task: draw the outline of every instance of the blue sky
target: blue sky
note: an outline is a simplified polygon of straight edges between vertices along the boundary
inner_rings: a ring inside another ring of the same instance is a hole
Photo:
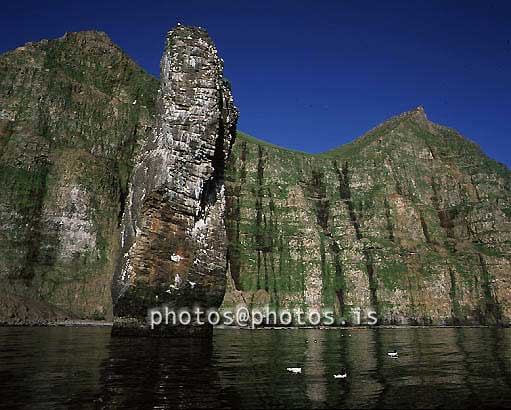
[[[490,156],[511,167],[511,2],[475,1],[452,1],[404,2],[319,0],[313,1],[199,1],[137,2],[128,0],[108,3],[93,0],[85,2],[57,1],[44,2],[20,0],[3,4],[0,19],[0,53],[12,49],[26,42],[59,37],[67,31],[94,29],[105,31],[120,46],[150,73],[157,75],[166,32],[177,23],[202,26],[208,30],[225,62],[225,74],[232,83],[235,100],[241,112],[239,129],[272,143],[312,153],[325,151],[350,141],[389,117],[422,104],[431,120],[453,127],[481,145]]]

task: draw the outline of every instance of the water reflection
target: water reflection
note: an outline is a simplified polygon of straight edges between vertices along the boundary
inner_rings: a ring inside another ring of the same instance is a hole
[[[325,363],[323,359],[325,341],[324,334],[321,330],[311,330],[309,333],[309,337],[306,341],[307,346],[303,372],[305,377],[306,393],[308,398],[315,407],[320,405],[326,401],[326,394],[327,378],[333,375],[327,375],[325,371]]]
[[[103,364],[101,372],[101,381],[102,391],[95,401],[98,408],[113,409],[132,408],[136,409],[149,408],[153,409],[237,407],[236,392],[223,393],[216,367],[212,365],[212,341],[187,339],[119,338],[113,337],[110,343],[110,356]]]
[[[138,338],[110,338],[108,329],[16,328],[0,328],[0,407],[9,408],[66,409],[94,409],[257,408],[340,408],[477,407],[511,406],[511,329],[464,328],[414,329],[244,330],[217,330],[212,341],[208,343],[187,340]],[[342,367],[347,369],[348,380],[333,379]],[[293,374],[286,371],[286,367],[302,367],[302,374]],[[399,359],[390,359],[386,353],[394,349],[399,350]]]
[[[18,408],[37,409],[72,409],[91,408],[91,399],[97,391],[102,361],[108,356],[107,346],[110,339],[110,329],[86,328],[32,328],[24,327],[14,328],[0,328],[0,408],[14,409]]]

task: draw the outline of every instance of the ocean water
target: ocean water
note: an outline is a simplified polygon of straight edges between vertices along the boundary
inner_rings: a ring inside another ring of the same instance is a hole
[[[212,342],[139,338],[110,338],[110,328],[26,328],[0,327],[0,409],[161,409],[204,408],[440,408],[511,407],[511,329],[474,328],[331,329],[239,330],[215,330]],[[333,377],[342,368],[347,369],[348,379],[340,380]],[[301,375],[287,372],[286,367],[302,367]],[[399,352],[399,359],[388,358],[387,352],[395,349]]]

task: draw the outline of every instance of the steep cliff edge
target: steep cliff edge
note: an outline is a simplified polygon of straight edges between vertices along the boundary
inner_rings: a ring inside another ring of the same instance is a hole
[[[180,26],[169,32],[161,65],[161,77],[154,134],[145,143],[136,159],[122,227],[122,256],[115,276],[112,290],[115,319],[114,330],[126,328],[138,329],[146,323],[148,309],[164,305],[175,309],[200,307],[204,310],[220,307],[225,292],[227,261],[227,241],[224,220],[225,201],[224,190],[224,170],[235,136],[238,113],[234,105],[228,84],[223,77],[223,65],[211,40],[204,30]],[[170,326],[166,331],[175,331]]]
[[[352,143],[318,156],[283,149],[239,133],[225,168],[225,192],[221,191],[224,164],[232,139],[235,114],[230,94],[221,76],[221,64],[206,33],[182,28],[184,36],[169,41],[166,54],[177,58],[163,60],[169,82],[158,95],[158,80],[144,72],[101,32],[70,33],[59,39],[32,43],[0,56],[0,315],[0,322],[31,322],[68,317],[87,318],[110,317],[112,308],[111,290],[112,274],[117,270],[113,291],[118,317],[140,317],[144,307],[155,305],[156,297],[183,307],[199,300],[210,306],[219,305],[223,292],[225,252],[221,213],[225,195],[228,250],[227,292],[222,305],[229,308],[241,302],[251,305],[332,307],[346,316],[356,307],[377,309],[382,323],[440,324],[449,323],[509,324],[511,316],[511,193],[510,170],[486,157],[479,148],[453,130],[430,122],[421,107],[388,120]],[[195,260],[194,255],[214,248],[216,256]],[[205,243],[192,234],[207,229]],[[210,272],[208,281],[199,273]]]
[[[139,140],[148,138],[153,116],[158,82],[142,70],[102,32],[68,33],[60,39],[29,44],[0,56],[0,202],[0,321],[31,322],[68,317],[77,318],[103,318],[111,316],[110,287],[115,258],[119,251],[119,216],[124,205],[132,156]]]
[[[334,308],[337,314],[349,318],[354,308],[377,311],[382,324],[509,324],[511,317],[511,174],[506,167],[487,158],[478,147],[453,130],[428,121],[423,109],[419,107],[387,121],[350,144],[320,155],[310,155],[282,149],[240,134],[233,150],[226,185],[229,246],[229,289],[224,302],[226,308],[241,303],[253,306]]]

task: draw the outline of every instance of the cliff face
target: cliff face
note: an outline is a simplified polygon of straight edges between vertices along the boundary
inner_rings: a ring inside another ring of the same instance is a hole
[[[431,123],[420,108],[391,119],[350,144],[320,155],[309,155],[280,148],[241,134],[231,148],[237,113],[222,74],[222,64],[209,37],[201,30],[178,27],[169,35],[162,63],[162,84],[144,72],[101,32],[68,33],[64,38],[27,45],[0,56],[0,310],[0,321],[26,321],[67,317],[100,318],[111,316],[111,289],[118,319],[141,318],[147,308],[161,304],[219,306],[227,277],[227,292],[222,305],[229,308],[241,302],[253,306],[294,307],[332,307],[347,317],[353,307],[377,310],[382,323],[509,323],[511,316],[511,178],[508,169],[487,158],[476,146],[451,129]],[[225,227],[222,216],[225,204]]]
[[[225,307],[243,303],[258,307],[268,304],[275,307],[332,307],[339,314],[349,318],[353,308],[377,311],[382,324],[509,323],[511,316],[511,272],[510,257],[511,235],[511,175],[507,168],[487,158],[478,147],[451,129],[431,123],[420,107],[384,123],[352,143],[322,155],[309,155],[281,149],[243,135],[239,136],[231,158],[227,187],[229,252],[229,290],[224,301]]]
[[[111,316],[110,287],[115,258],[118,253],[119,224],[124,204],[131,165],[131,158],[139,140],[146,140],[149,136],[158,82],[141,69],[102,33],[94,32],[70,33],[56,40],[31,43],[0,56],[0,211],[0,320],[34,321],[66,317],[101,318]]]
[[[227,242],[224,221],[225,200],[224,191],[224,170],[235,136],[238,115],[227,83],[222,76],[223,65],[211,40],[205,31],[179,26],[169,33],[161,65],[161,82],[157,105],[157,120],[154,134],[146,141],[137,156],[122,226],[122,256],[113,284],[114,312],[120,322],[135,318],[144,323],[149,308],[165,305],[176,308],[200,306],[206,309],[220,306],[225,291],[227,260]]]

